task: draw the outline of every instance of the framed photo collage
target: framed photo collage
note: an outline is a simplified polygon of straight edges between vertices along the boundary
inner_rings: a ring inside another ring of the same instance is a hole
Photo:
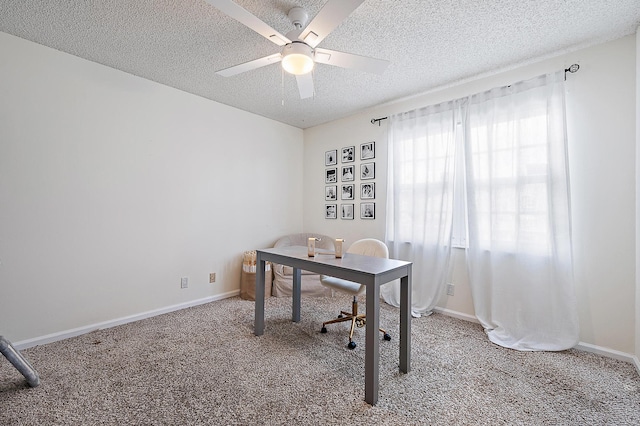
[[[375,180],[376,173],[375,166],[375,142],[371,141],[355,146],[344,147],[340,150],[336,149],[325,152],[325,219],[334,219],[353,220],[358,215],[360,219],[375,220],[375,195],[376,191]],[[359,216],[356,208],[356,200],[360,200],[359,205]],[[359,159],[357,165],[355,159]]]

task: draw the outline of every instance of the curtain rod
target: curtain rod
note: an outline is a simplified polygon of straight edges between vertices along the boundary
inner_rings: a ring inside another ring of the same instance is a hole
[[[388,119],[388,117],[380,117],[382,118],[377,118],[371,119],[371,124],[376,124],[376,121],[380,127],[380,121]]]
[[[565,69],[564,68],[565,76],[565,80],[566,78],[566,72],[575,73],[579,70],[580,66],[577,64],[572,64],[571,66]],[[390,117],[383,117],[379,118],[375,118],[371,119],[371,124],[375,124],[377,123],[380,127],[380,122],[389,118]]]

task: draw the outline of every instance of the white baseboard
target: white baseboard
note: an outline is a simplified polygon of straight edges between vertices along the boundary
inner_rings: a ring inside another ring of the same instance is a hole
[[[607,357],[630,363],[634,365],[639,375],[640,375],[640,361],[638,356],[607,348],[583,342],[579,342],[574,348],[580,350],[593,353]],[[433,310],[444,315],[476,323],[480,323],[475,316],[448,309],[436,307]]]
[[[475,316],[444,308],[436,307],[432,311],[436,312],[452,317],[468,321],[470,322],[479,323],[478,319]]]
[[[580,350],[604,356],[622,361],[628,362],[635,365],[640,375],[640,365],[638,362],[638,358],[634,355],[611,349],[583,342],[579,342],[574,348]]]
[[[230,292],[169,306],[124,317],[59,332],[17,342],[12,344],[16,349],[21,350],[36,346],[45,344],[74,337],[95,331],[109,328],[133,322],[163,314],[231,297],[238,296],[241,290],[235,290]]]

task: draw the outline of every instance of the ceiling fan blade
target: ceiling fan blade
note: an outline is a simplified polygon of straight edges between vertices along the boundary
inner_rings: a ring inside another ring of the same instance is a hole
[[[329,0],[303,31],[298,38],[314,48],[357,8],[365,1],[363,0]]]
[[[297,75],[296,78],[301,99],[305,99],[308,98],[313,97],[314,93],[314,86],[312,74],[310,71],[309,73],[302,75]]]
[[[280,62],[282,58],[281,53],[278,53],[254,60],[241,64],[227,68],[222,70],[217,71],[215,73],[225,77],[229,77],[275,63]]]
[[[205,0],[205,1],[230,17],[236,20],[279,46],[283,46],[292,42],[287,37],[281,34],[264,22],[231,0]]]
[[[317,48],[315,50],[315,62],[335,66],[378,74],[382,74],[386,69],[390,63],[390,61],[346,53],[327,49]]]

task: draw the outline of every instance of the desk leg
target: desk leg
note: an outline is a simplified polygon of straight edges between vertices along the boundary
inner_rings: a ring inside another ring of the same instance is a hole
[[[410,370],[411,354],[411,265],[409,265],[408,274],[406,277],[401,278],[400,311],[400,357],[399,361],[400,371],[407,374]]]
[[[257,268],[256,266],[255,299],[255,307],[254,330],[254,334],[257,336],[263,335],[264,329],[264,315],[265,293],[265,261],[261,257],[260,253],[258,251],[256,262]]]
[[[365,402],[375,406],[378,400],[379,382],[379,309],[380,286],[376,283],[367,287],[366,292],[366,343],[365,354]]]
[[[293,268],[293,276],[292,299],[292,322],[300,322],[301,310],[301,270],[298,268]]]

